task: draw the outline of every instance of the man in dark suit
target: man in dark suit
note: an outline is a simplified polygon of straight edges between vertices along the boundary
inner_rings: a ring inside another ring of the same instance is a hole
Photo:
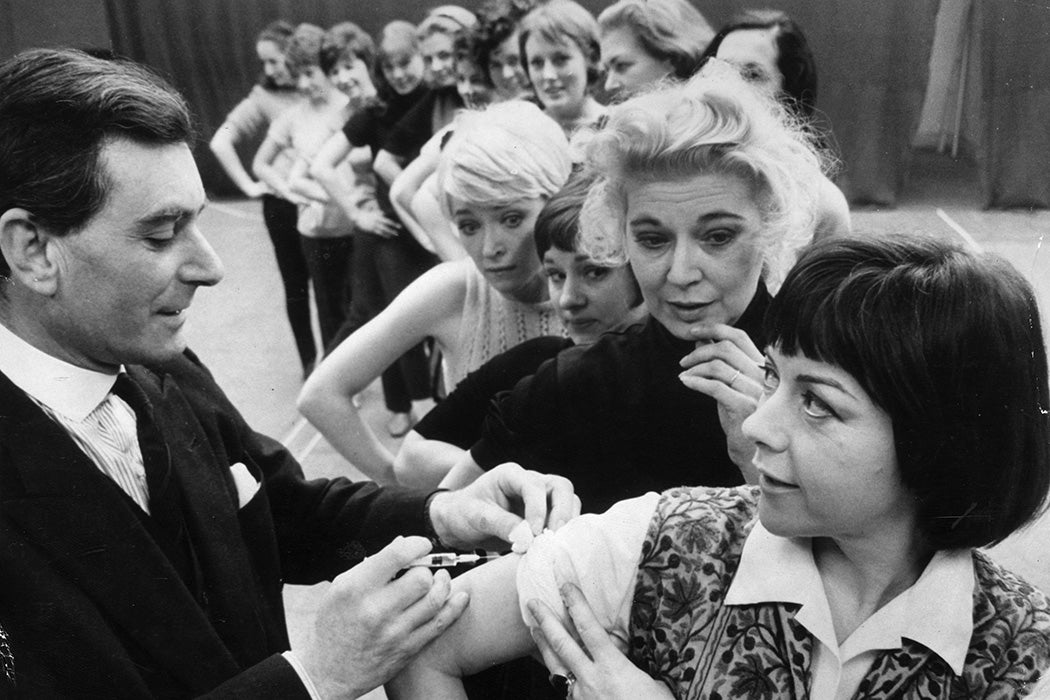
[[[26,696],[355,698],[382,683],[462,612],[467,599],[450,593],[448,576],[418,566],[396,574],[432,547],[422,534],[451,547],[472,547],[503,539],[521,522],[511,506],[525,510],[533,533],[566,520],[575,506],[569,483],[509,466],[461,491],[432,493],[389,489],[343,480],[305,481],[299,466],[279,444],[251,430],[186,344],[182,331],[195,290],[221,280],[222,265],[196,225],[206,197],[188,145],[193,135],[185,102],[168,84],[135,64],[97,60],[79,52],[41,50],[22,53],[0,65],[0,613],[14,654],[18,694]],[[290,651],[281,596],[282,584],[332,580],[308,644]]]

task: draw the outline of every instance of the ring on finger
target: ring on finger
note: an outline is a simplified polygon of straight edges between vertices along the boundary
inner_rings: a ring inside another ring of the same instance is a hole
[[[549,683],[554,687],[559,697],[566,698],[571,698],[574,686],[577,680],[574,674],[570,670],[564,674],[549,674]]]
[[[735,382],[741,375],[742,371],[738,369],[728,383],[728,387],[732,388]]]

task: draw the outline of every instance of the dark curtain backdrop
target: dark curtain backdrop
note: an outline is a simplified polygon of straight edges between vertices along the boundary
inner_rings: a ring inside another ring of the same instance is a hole
[[[977,145],[977,153],[987,207],[1050,207],[1050,4],[1043,2],[993,2],[974,0],[976,28],[983,49],[979,55],[983,114],[979,115],[981,131]]]
[[[781,0],[772,4],[790,13],[804,27],[815,52],[820,78],[818,104],[843,161],[839,182],[853,203],[894,204],[905,172],[909,140],[917,124],[923,97],[937,5],[937,0]],[[308,21],[324,26],[349,18],[375,34],[388,20],[402,17],[417,22],[436,1],[258,0],[105,0],[115,50],[147,63],[162,71],[187,95],[199,118],[203,138],[196,151],[206,186],[214,194],[231,194],[235,190],[207,150],[206,140],[258,77],[253,37],[272,18],[283,17],[293,22]],[[1017,192],[1032,189],[1035,171],[1042,167],[1041,187],[1045,199],[1050,148],[1033,153],[1033,147],[1047,144],[1046,120],[1050,71],[1025,62],[1038,48],[1046,58],[1047,50],[1006,39],[988,42],[988,50],[995,53],[984,79],[995,83],[990,93],[1005,101],[988,119],[989,136],[983,158],[990,183],[990,202],[1004,204]],[[985,23],[992,26],[1005,13],[1018,26],[1037,20],[1046,24],[1048,12],[1013,2],[1008,12],[991,9],[1008,3],[980,2]],[[740,9],[768,4],[725,0],[696,3],[716,28]],[[581,0],[595,14],[610,3],[605,0]],[[996,26],[981,31],[1014,37]],[[1035,93],[1022,86],[1034,82],[1043,88]],[[1032,166],[1017,167],[1021,157],[1029,157]],[[1030,114],[1044,115],[1043,119],[1027,119]],[[477,0],[471,0],[463,5],[475,8]],[[246,157],[255,144],[246,144]],[[1046,43],[1045,34],[1033,41]],[[1032,201],[1026,192],[1020,200]]]

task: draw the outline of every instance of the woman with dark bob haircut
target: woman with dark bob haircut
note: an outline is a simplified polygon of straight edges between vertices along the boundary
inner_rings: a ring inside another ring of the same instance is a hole
[[[817,73],[814,57],[801,27],[783,11],[767,10],[749,10],[735,16],[712,39],[705,52],[705,58],[713,56],[737,65],[749,81],[768,88],[801,116],[813,117],[817,95]],[[734,35],[730,45],[723,47],[730,35]]]
[[[767,311],[763,395],[742,431],[754,443],[759,485],[730,488],[678,488],[621,502],[602,515],[585,515],[534,541],[524,559],[513,554],[456,579],[455,586],[470,593],[470,608],[394,684],[389,697],[457,698],[456,676],[538,647],[555,678],[571,698],[879,698],[883,699],[1016,698],[1027,695],[1050,664],[1050,605],[1045,595],[976,549],[1002,540],[1044,512],[1050,480],[1050,423],[1046,353],[1033,290],[1017,271],[1005,262],[934,239],[892,237],[881,239],[833,239],[804,252]]]

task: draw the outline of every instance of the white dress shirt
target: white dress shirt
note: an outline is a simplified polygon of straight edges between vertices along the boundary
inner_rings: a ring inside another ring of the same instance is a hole
[[[795,618],[814,636],[810,696],[818,700],[852,698],[881,649],[900,649],[904,637],[919,643],[940,656],[956,673],[961,675],[973,629],[973,594],[975,578],[970,550],[943,551],[936,553],[918,580],[864,622],[840,646],[837,642],[824,587],[812,555],[811,539],[775,537],[757,522],[744,544],[739,566],[724,600],[728,606],[784,602],[802,605]],[[538,536],[518,566],[517,585],[523,618],[530,627],[536,626],[525,605],[530,599],[542,599],[568,625],[569,619],[558,588],[565,582],[575,583],[585,595],[600,622],[622,651],[626,651],[631,611],[641,549],[659,500],[659,494],[651,493],[619,503],[602,515],[582,515],[556,532]]]
[[[0,324],[0,371],[44,410],[46,414],[66,430],[74,441],[99,469],[110,478],[148,514],[149,510],[148,490],[143,460],[138,440],[136,416],[132,408],[120,398],[110,393],[117,376],[78,367],[45,353],[25,341]]]

